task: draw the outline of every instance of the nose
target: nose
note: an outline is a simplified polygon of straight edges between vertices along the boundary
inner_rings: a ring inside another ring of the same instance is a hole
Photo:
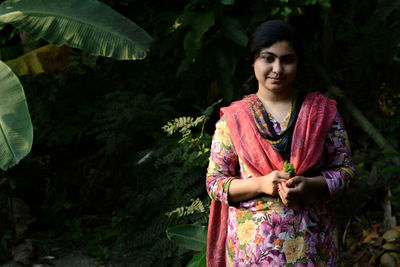
[[[278,60],[276,60],[273,65],[273,67],[272,71],[275,73],[279,74],[283,71],[283,67],[280,61]]]

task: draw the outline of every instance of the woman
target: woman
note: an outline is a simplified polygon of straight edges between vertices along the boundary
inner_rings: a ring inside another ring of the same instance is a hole
[[[212,144],[206,183],[208,193],[212,199],[209,224],[207,250],[207,266],[336,266],[338,262],[336,249],[331,201],[346,186],[353,175],[353,170],[349,146],[342,119],[337,111],[335,101],[328,99],[319,93],[311,93],[307,94],[297,91],[292,87],[301,57],[301,41],[293,27],[283,21],[274,20],[263,23],[255,30],[250,47],[250,60],[255,73],[244,86],[256,92],[221,109],[221,119],[217,122]],[[284,161],[290,162],[295,168],[295,177],[283,171]]]

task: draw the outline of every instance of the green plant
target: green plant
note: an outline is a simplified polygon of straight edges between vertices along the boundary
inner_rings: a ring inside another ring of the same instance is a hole
[[[129,20],[99,1],[93,0],[77,1],[79,0],[63,1],[39,0],[32,1],[22,0],[10,0],[3,2],[0,6],[0,22],[11,24],[20,30],[27,32],[35,39],[43,39],[58,46],[66,44],[72,47],[88,51],[95,55],[99,55],[119,59],[140,59],[145,57],[146,51],[149,47],[152,39],[145,31]]]
[[[184,9],[175,16],[173,21],[166,30],[172,36],[159,52],[163,56],[170,50],[176,50],[177,44],[180,50],[175,52],[180,56],[180,62],[176,74],[181,79],[201,80],[205,79],[213,84],[209,89],[209,93],[216,94],[230,101],[240,96],[238,89],[245,78],[237,75],[247,68],[242,59],[246,58],[245,51],[248,41],[248,37],[256,26],[267,19],[295,17],[304,15],[309,6],[319,6],[329,9],[330,5],[330,0],[292,1],[271,1],[267,4],[263,1],[255,1],[248,3],[237,1],[223,1],[191,0],[186,3]],[[250,11],[248,16],[240,11],[244,8]],[[174,45],[170,44],[175,40],[179,41]],[[192,76],[193,71],[200,77]]]
[[[197,252],[189,262],[186,267],[198,266],[199,267],[206,267],[206,255],[207,233],[207,226],[191,225],[181,225],[169,228],[166,230],[167,236],[171,241],[186,249],[197,251]]]
[[[0,3],[0,21],[3,29],[5,24],[12,25],[20,32],[21,40],[26,46],[26,32],[32,38],[45,40],[56,45],[68,44],[73,47],[85,50],[92,54],[121,59],[140,59],[145,57],[148,48],[152,39],[145,31],[129,20],[100,2],[92,0],[82,1],[48,1],[44,0],[28,1],[8,0]],[[1,119],[0,128],[0,152],[1,156],[0,168],[4,170],[13,166],[31,151],[33,136],[33,129],[23,88],[18,79],[10,68],[0,61],[0,72],[1,86],[0,95],[2,100],[0,114]],[[55,215],[65,208],[67,201],[65,192],[55,197],[50,189],[46,198],[56,197],[57,204],[51,205],[45,202],[42,206],[45,211],[49,211]],[[67,220],[67,227],[72,231],[74,240],[80,239],[82,235],[79,224],[75,224]],[[2,245],[2,251],[8,252],[7,242],[10,238],[7,233],[1,236]],[[3,44],[14,39],[16,30],[11,32],[8,39],[0,38]],[[13,62],[28,60],[32,58],[27,57],[13,60]],[[2,54],[2,60],[10,56]],[[0,224],[2,226],[4,218],[2,218]],[[105,255],[104,249],[101,254]]]
[[[23,88],[18,79],[9,68],[9,67],[0,61],[0,79],[2,85],[0,91],[1,98],[0,103],[1,108],[0,113],[1,120],[0,125],[0,153],[1,157],[0,162],[0,168],[4,170],[13,166],[19,162],[31,149],[33,136],[33,131]]]
[[[200,116],[194,117],[183,117],[172,120],[163,126],[163,130],[168,133],[169,138],[160,138],[151,148],[142,152],[137,160],[138,165],[135,174],[140,185],[135,194],[131,193],[132,199],[127,207],[131,213],[140,211],[141,217],[140,222],[142,226],[129,233],[124,234],[126,242],[131,239],[132,249],[135,251],[132,256],[137,264],[148,266],[158,263],[169,264],[188,262],[193,255],[185,249],[179,249],[173,243],[169,242],[165,235],[165,229],[173,225],[184,224],[192,224],[203,225],[207,223],[209,198],[204,189],[204,170],[208,164],[209,150],[211,143],[211,137],[205,131],[205,125],[219,101],[204,110]],[[199,226],[204,232],[205,226]],[[161,214],[155,218],[153,214]],[[160,251],[161,247],[165,251]],[[146,183],[142,182],[142,178]]]
[[[26,1],[9,0],[0,4],[0,22],[4,24],[8,23],[23,31],[28,32],[32,37],[37,39],[42,38],[57,45],[67,44],[73,47],[84,49],[94,54],[122,59],[132,59],[143,58],[150,44],[151,38],[147,33],[135,24],[103,4],[95,0],[77,1],[50,1],[46,0]],[[9,68],[1,62],[0,69],[2,81],[1,99],[7,99],[7,103],[0,103],[5,108],[1,109],[2,113],[1,136],[3,140],[0,146],[2,157],[0,168],[6,169],[14,165],[30,151],[32,144],[33,131],[23,89],[19,81]]]
[[[284,172],[288,172],[292,177],[296,175],[295,173],[295,169],[293,164],[288,162],[285,160],[284,164],[283,169]]]

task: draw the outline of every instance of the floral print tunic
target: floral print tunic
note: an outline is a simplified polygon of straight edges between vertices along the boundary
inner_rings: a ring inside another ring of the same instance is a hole
[[[228,202],[228,191],[230,182],[235,178],[248,179],[254,176],[237,155],[224,116],[217,122],[212,144],[206,183],[207,190],[211,198],[229,204],[228,232],[226,244],[226,266],[337,266],[337,260],[336,249],[331,201],[339,192],[346,188],[353,175],[353,168],[348,140],[341,117],[337,112],[325,142],[324,152],[319,168],[326,180],[330,194],[330,201],[325,201],[311,197],[294,209],[286,207],[279,198],[266,195],[253,199],[237,203]],[[268,114],[277,133],[286,129],[290,114],[280,123]]]

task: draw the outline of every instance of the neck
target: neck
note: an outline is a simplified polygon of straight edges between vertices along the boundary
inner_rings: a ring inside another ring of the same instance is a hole
[[[265,90],[261,90],[259,89],[256,94],[257,94],[258,98],[264,102],[276,102],[274,103],[281,102],[286,102],[291,101],[293,95],[295,91],[292,87],[290,90],[286,90],[283,92],[273,92]]]

